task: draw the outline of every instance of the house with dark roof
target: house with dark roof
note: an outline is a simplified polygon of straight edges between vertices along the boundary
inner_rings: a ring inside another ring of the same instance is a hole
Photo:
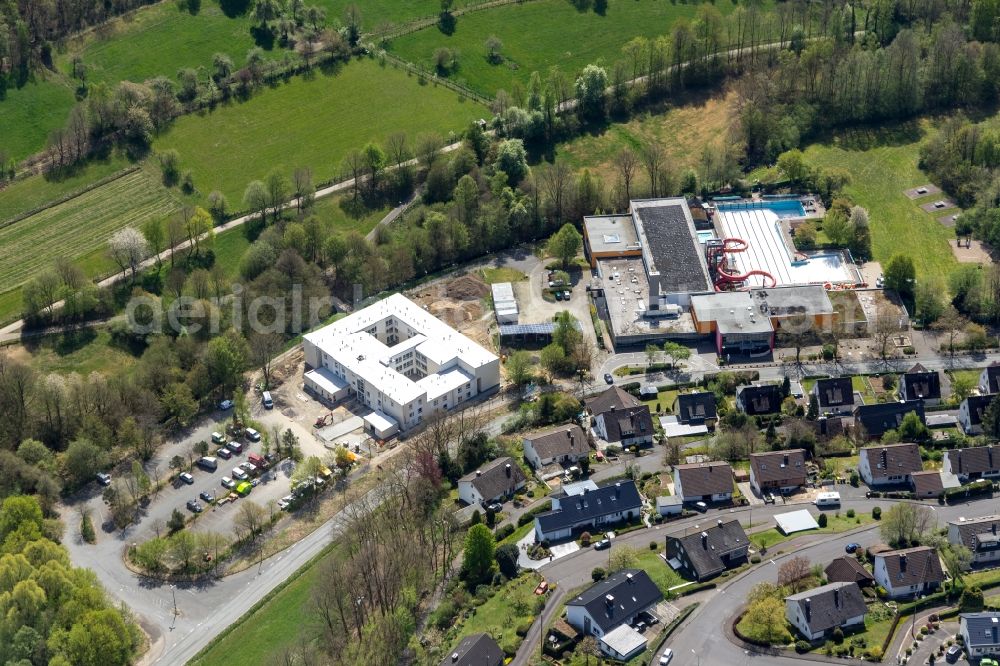
[[[633,624],[640,613],[647,612],[664,599],[662,593],[646,572],[640,569],[623,569],[596,583],[577,596],[569,600],[566,605],[566,622],[582,634],[601,638],[620,626]]]
[[[504,652],[493,638],[488,633],[480,633],[464,637],[445,659],[441,661],[440,666],[503,666],[505,657]]]
[[[944,484],[939,470],[925,470],[927,471],[912,472],[910,480],[914,495],[917,499],[930,499],[940,497],[944,491]]]
[[[528,434],[524,436],[523,445],[524,456],[533,469],[538,470],[553,463],[572,464],[589,455],[590,448],[586,435],[577,424],[567,424]]]
[[[937,551],[933,547],[922,546],[908,549],[888,551],[874,555],[873,574],[877,584],[885,589],[889,597],[894,599],[910,597],[935,591],[944,582],[945,577]]]
[[[732,500],[734,479],[732,469],[728,463],[716,461],[711,462],[676,465],[674,469],[674,494],[680,497],[684,503],[703,502],[723,502]]]
[[[986,657],[995,657],[1000,655],[1000,612],[992,611],[973,613],[964,613],[960,615],[960,626],[959,633],[963,638],[963,644],[969,658],[974,660]]]
[[[945,451],[943,460],[942,469],[945,473],[954,475],[963,483],[984,478],[992,478],[1000,476],[1000,445],[995,445],[954,449]]]
[[[750,483],[751,487],[757,495],[763,495],[764,491],[776,491],[782,493],[788,493],[793,492],[806,483],[805,449],[791,449],[789,450],[750,454]]]
[[[625,409],[640,406],[642,403],[635,397],[617,386],[613,386],[585,400],[585,407],[593,416],[615,409]]]
[[[851,377],[839,377],[835,378],[823,378],[816,380],[812,392],[816,398],[820,414],[827,414],[838,415],[851,413],[855,403],[852,381]]]
[[[509,457],[500,457],[483,465],[478,469],[460,478],[458,482],[458,491],[459,499],[469,505],[499,501],[510,497],[515,493],[525,487],[527,480],[523,472],[514,460]]]
[[[867,609],[862,593],[858,585],[852,582],[834,582],[826,585],[785,597],[786,618],[807,641],[819,641],[831,635],[835,629],[839,628],[846,631],[863,625]]]
[[[717,420],[716,398],[714,393],[705,391],[706,392],[684,393],[677,395],[672,409],[677,416],[679,422],[685,425],[704,425],[712,427]]]
[[[600,532],[603,527],[636,519],[641,515],[642,499],[634,482],[630,480],[617,482],[593,490],[585,486],[582,492],[572,495],[556,493],[551,496],[552,510],[536,515],[534,522],[536,541],[557,541],[569,538],[576,532],[581,532],[585,530]]]
[[[969,549],[972,555],[972,564],[977,565],[996,563],[1000,558],[1000,515],[990,515],[976,518],[962,518],[948,522],[948,542],[954,545],[962,545]]]
[[[987,408],[997,396],[992,394],[984,395],[969,396],[962,401],[959,408],[958,422],[961,426],[964,433],[968,435],[976,435],[983,434],[983,417]],[[1000,366],[996,366],[999,371]]]
[[[608,410],[595,416],[592,420],[594,433],[602,440],[610,444],[620,445],[624,448],[634,446],[643,447],[652,445],[655,431],[651,414],[648,406],[643,405],[619,409],[613,406]]]
[[[918,363],[902,375],[898,392],[899,399],[904,401],[917,400],[922,400],[925,405],[935,405],[941,402],[941,387],[940,376],[937,371],[930,371]]]
[[[739,410],[749,415],[762,415],[778,413],[781,409],[782,397],[780,386],[772,384],[742,386],[737,388],[736,399],[736,405]]]
[[[666,556],[668,564],[686,578],[701,581],[713,578],[727,569],[740,565],[747,560],[749,541],[739,521],[735,520],[724,521],[720,519],[717,523],[700,531],[694,530],[682,536],[666,536]]]
[[[912,443],[898,443],[900,444],[879,445],[862,448],[860,452],[858,471],[862,479],[871,487],[907,484],[911,483],[911,473],[923,470],[918,444]]]
[[[826,579],[830,582],[837,582],[854,583],[861,587],[869,586],[874,584],[874,576],[860,563],[856,557],[844,555],[833,559],[824,571]]]
[[[995,394],[1000,393],[1000,363],[994,362],[980,372],[978,387],[981,394]]]
[[[857,432],[862,433],[870,439],[881,438],[885,432],[897,429],[902,423],[904,417],[911,412],[916,413],[921,422],[926,425],[926,420],[923,401],[918,400],[906,402],[890,402],[856,406],[853,412],[854,420],[854,426]]]

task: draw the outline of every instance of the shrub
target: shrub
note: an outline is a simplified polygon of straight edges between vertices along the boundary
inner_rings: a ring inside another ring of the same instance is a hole
[[[877,506],[872,508],[872,518],[877,521],[881,519],[881,508]]]
[[[848,509],[846,513],[846,517],[849,518],[854,518],[855,516],[855,510],[853,509]]]
[[[852,487],[858,487],[860,482],[860,478],[857,472],[852,472],[849,480]]]
[[[589,546],[591,544],[592,536],[589,532],[583,532],[580,537],[581,545],[585,547]]]
[[[444,630],[451,626],[456,614],[456,608],[454,603],[449,599],[443,599],[431,617],[431,624],[439,629]]]
[[[605,570],[601,567],[595,567],[591,573],[592,580],[596,582],[604,579],[606,574]]]
[[[510,536],[515,532],[515,528],[513,524],[509,523],[503,525],[497,529],[495,537],[498,542]]]
[[[809,652],[811,648],[811,644],[804,640],[800,640],[795,643],[795,648],[796,652],[801,653],[805,653]]]
[[[649,547],[651,551],[657,551],[658,549],[658,542],[654,541],[649,542]]]
[[[751,564],[759,564],[761,561],[761,556],[756,554],[751,556],[750,560]]]
[[[839,645],[843,643],[844,639],[844,635],[842,630],[840,627],[836,627],[832,633],[832,637],[834,642]]]
[[[532,622],[530,621],[525,621],[517,626],[516,630],[516,634],[520,637],[525,637],[530,630]]]
[[[827,515],[821,512],[817,520],[818,524],[820,528],[826,528],[828,523]]]
[[[94,544],[96,541],[96,536],[92,520],[89,512],[85,512],[82,517],[80,531],[82,539],[87,543]]]

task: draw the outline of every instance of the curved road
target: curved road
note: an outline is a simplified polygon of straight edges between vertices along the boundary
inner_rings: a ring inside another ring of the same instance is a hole
[[[786,551],[779,555],[768,557],[736,578],[724,582],[714,590],[702,593],[701,603],[667,642],[680,663],[715,665],[742,666],[746,664],[797,666],[814,660],[800,657],[791,658],[743,650],[726,637],[724,627],[735,618],[751,588],[760,582],[775,582],[778,569],[786,558],[803,555],[812,562],[825,564],[843,553],[844,544],[853,541],[866,547],[881,542],[877,523],[844,533],[805,535],[776,546],[771,551]],[[609,551],[582,550],[539,568],[539,572],[563,594],[591,582],[590,573],[594,567],[608,565]],[[723,510],[629,533],[616,541],[645,549],[651,540],[663,540],[666,535],[682,533],[700,524],[736,515],[746,527],[749,509]],[[934,510],[939,525],[962,516],[972,517],[991,513],[991,499],[948,506],[924,503]],[[539,648],[539,624],[536,620],[512,664],[522,666],[531,663]],[[775,515],[807,506],[792,504],[754,507],[753,518],[755,527]],[[885,499],[871,500],[844,500],[841,511],[852,508],[859,512],[870,512],[875,505],[884,509],[894,501]],[[550,598],[542,617],[543,622],[550,624],[558,601]],[[812,663],[829,663],[824,656]]]

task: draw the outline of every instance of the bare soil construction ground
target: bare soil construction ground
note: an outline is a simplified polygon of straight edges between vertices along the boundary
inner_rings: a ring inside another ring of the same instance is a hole
[[[951,243],[950,247],[957,261],[963,263],[991,264],[993,260],[987,248],[982,241],[973,240],[967,243]]]
[[[469,338],[488,349],[494,348],[490,333],[490,326],[493,320],[491,311],[484,306],[483,300],[489,296],[490,288],[477,273],[466,273],[458,276],[439,279],[422,285],[407,295],[416,303]]]

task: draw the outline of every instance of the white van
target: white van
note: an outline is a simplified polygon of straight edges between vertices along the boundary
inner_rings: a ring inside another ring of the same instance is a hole
[[[814,504],[819,507],[826,506],[839,506],[841,501],[839,492],[822,492],[824,493],[819,493],[814,501]]]
[[[273,401],[271,395],[268,391],[264,391],[262,395],[262,403],[266,409],[273,409]]]
[[[251,441],[256,442],[261,440],[261,436],[260,432],[253,428],[247,427],[244,432],[247,438]]]

